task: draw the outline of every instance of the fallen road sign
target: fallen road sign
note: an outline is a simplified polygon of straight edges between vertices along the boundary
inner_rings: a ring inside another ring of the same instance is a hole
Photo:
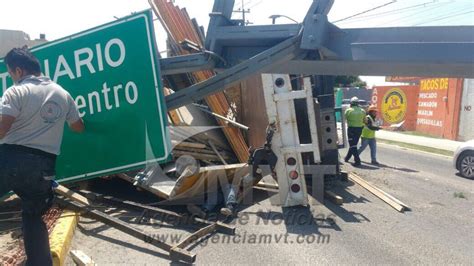
[[[167,124],[166,112],[154,35],[152,14],[150,9],[89,30],[32,48],[31,50],[38,58],[44,74],[61,85],[70,92],[77,104],[79,112],[85,121],[86,131],[82,134],[75,134],[66,128],[60,156],[57,161],[57,180],[64,182],[81,180],[143,168],[146,164],[164,162],[168,160],[171,146]],[[12,83],[4,63],[0,59],[0,93],[4,92]]]

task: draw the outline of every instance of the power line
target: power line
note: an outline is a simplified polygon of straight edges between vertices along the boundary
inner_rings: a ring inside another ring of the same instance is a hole
[[[245,9],[243,7],[248,5],[254,0],[249,0],[244,3],[240,2],[242,3],[239,3],[239,5],[237,9]]]
[[[442,20],[459,16],[464,15],[471,13],[474,13],[474,10],[470,10],[472,11],[463,12],[442,17],[438,17],[432,20],[426,21],[421,23],[415,24],[412,26],[416,26],[432,22],[434,22]]]
[[[364,14],[368,13],[375,10],[382,8],[395,3],[398,1],[396,0],[394,0],[392,1],[379,6],[366,10],[356,14],[350,16],[345,18],[334,21],[331,23],[335,23],[339,22],[344,21],[351,18]]]
[[[450,4],[448,3],[442,3],[441,5],[428,8],[420,12],[419,12],[398,18],[397,19],[388,21],[378,25],[376,26],[384,26],[391,23],[396,22],[398,22],[415,16],[419,16],[419,15],[441,7],[445,6],[445,4]]]
[[[250,9],[255,7],[261,4],[262,4],[263,0],[259,0],[259,1],[249,7]]]
[[[432,12],[429,14],[424,15],[426,16],[419,16],[413,19],[407,20],[409,21],[404,21],[406,26],[410,25],[420,23],[424,21],[428,21],[442,17],[446,16],[450,16],[459,12],[464,12],[467,10],[472,10],[472,8],[469,8],[465,6],[461,5],[462,6],[452,6],[452,8],[447,7],[442,10],[438,12]]]
[[[405,13],[407,10],[414,9],[419,9],[424,7],[427,5],[437,3],[435,2],[437,1],[433,0],[432,1],[424,3],[406,7],[378,13],[364,16],[359,16],[352,19],[348,19],[351,21],[342,22],[345,23],[350,23],[361,20],[367,20],[376,18],[382,15],[386,15],[388,14],[392,15]]]
[[[461,17],[463,16],[466,15],[465,13],[464,15],[460,15],[456,17],[451,18],[443,20],[444,25],[448,25],[448,23],[454,20],[458,20],[460,16]],[[469,24],[469,23],[466,25],[472,25],[473,23],[474,25],[474,19],[472,16],[471,18],[471,23]],[[464,25],[462,24],[454,24],[457,25]]]

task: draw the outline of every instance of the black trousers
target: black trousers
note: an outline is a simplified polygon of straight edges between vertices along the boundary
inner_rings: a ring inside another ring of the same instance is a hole
[[[0,146],[0,198],[10,191],[14,192],[22,199],[22,226],[25,250],[27,257],[26,265],[52,265],[47,227],[42,219],[42,215],[51,207],[54,196],[51,181],[55,174],[55,156],[41,151],[20,146],[4,144]]]
[[[362,163],[361,162],[359,155],[357,146],[360,139],[362,133],[363,127],[348,127],[347,134],[348,132],[348,138],[349,146],[350,146],[347,154],[345,158],[345,162],[350,160],[353,155],[356,164]]]

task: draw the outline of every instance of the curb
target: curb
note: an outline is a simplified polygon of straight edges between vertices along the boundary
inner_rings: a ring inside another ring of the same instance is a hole
[[[79,214],[75,212],[69,211],[64,211],[54,227],[50,235],[50,249],[53,261],[53,266],[63,266],[71,245],[75,230],[78,223],[79,218]]]

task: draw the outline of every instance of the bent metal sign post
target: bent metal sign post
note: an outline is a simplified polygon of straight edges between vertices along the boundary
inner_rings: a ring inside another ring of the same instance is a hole
[[[66,127],[60,155],[56,167],[58,180],[63,181],[81,180],[141,168],[150,163],[163,162],[168,159],[171,145],[167,127],[166,110],[159,71],[154,36],[151,11],[146,11],[52,42],[31,49],[38,58],[44,74],[61,85],[71,94],[77,104],[80,115],[85,120],[86,130],[83,134],[73,133]],[[0,93],[4,92],[12,83],[2,59],[0,62]]]

